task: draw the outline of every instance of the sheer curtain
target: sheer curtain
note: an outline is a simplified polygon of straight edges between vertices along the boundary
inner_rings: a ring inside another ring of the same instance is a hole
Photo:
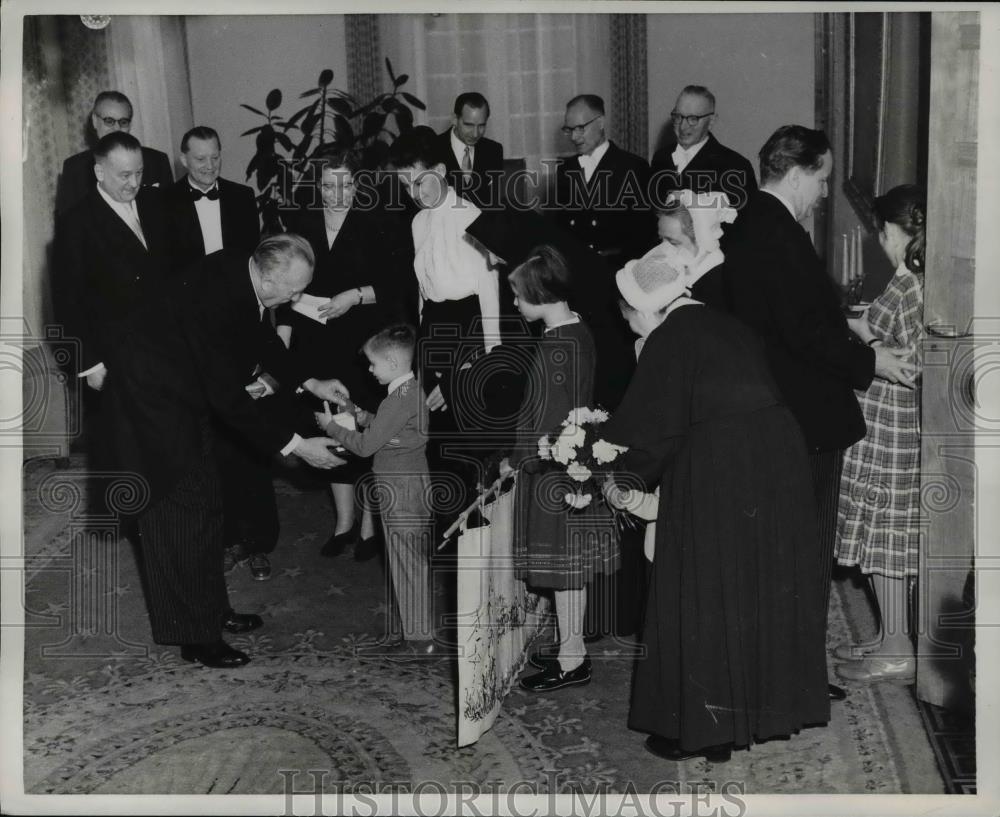
[[[571,152],[571,145],[560,132],[567,100],[580,93],[596,93],[604,98],[608,106],[609,136],[614,137],[615,109],[611,97],[610,16],[593,14],[421,14],[417,15],[381,15],[381,43],[397,74],[407,73],[411,78],[406,86],[427,104],[427,112],[415,120],[441,131],[449,125],[455,96],[466,90],[479,90],[490,102],[491,114],[486,135],[502,143],[506,158],[525,158],[528,170],[548,171],[545,161]]]

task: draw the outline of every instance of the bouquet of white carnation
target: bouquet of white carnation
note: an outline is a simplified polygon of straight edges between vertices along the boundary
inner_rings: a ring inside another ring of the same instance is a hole
[[[586,508],[595,498],[603,498],[597,479],[598,473],[610,471],[610,466],[626,448],[604,440],[601,435],[601,429],[610,416],[605,410],[580,407],[572,410],[557,430],[540,438],[538,442],[539,457],[564,471],[576,484],[576,491],[565,494],[565,501],[574,509]]]

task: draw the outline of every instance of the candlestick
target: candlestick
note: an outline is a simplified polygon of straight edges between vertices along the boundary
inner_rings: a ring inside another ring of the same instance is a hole
[[[841,282],[844,286],[849,285],[850,281],[849,259],[848,238],[847,233],[842,233],[842,249]]]

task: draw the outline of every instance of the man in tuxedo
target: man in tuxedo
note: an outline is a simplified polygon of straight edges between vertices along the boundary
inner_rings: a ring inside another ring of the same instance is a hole
[[[84,198],[95,185],[95,155],[88,149],[72,156],[65,160],[57,185],[55,212],[57,217],[67,212]],[[108,134],[119,131],[129,133],[133,117],[133,107],[128,97],[117,91],[103,91],[96,97],[91,115],[91,125],[98,141]],[[174,181],[170,161],[164,152],[142,146],[143,176],[141,185],[164,188]]]
[[[912,388],[914,369],[903,351],[865,345],[849,329],[840,305],[840,293],[813,247],[812,241],[802,224],[825,195],[834,157],[825,133],[796,125],[779,127],[760,151],[761,189],[753,195],[721,242],[726,258],[729,301],[736,316],[757,330],[763,340],[772,375],[783,397],[803,431],[808,448],[819,515],[819,531],[825,576],[823,610],[826,615],[834,546],[839,483],[844,449],[864,436],[867,430],[854,391],[867,388],[875,375]],[[844,691],[831,684],[831,699],[842,700]]]
[[[503,169],[503,148],[501,144],[484,136],[490,113],[489,103],[479,92],[467,92],[459,95],[455,101],[451,127],[437,135],[436,144],[436,159],[445,166],[450,184],[457,194],[480,207],[498,206],[500,179]]]
[[[757,181],[750,162],[735,151],[719,143],[710,131],[717,118],[714,94],[703,86],[689,85],[682,90],[670,114],[676,145],[672,150],[663,147],[655,153],[652,160],[653,184],[651,194],[656,202],[664,203],[670,190],[690,189],[696,192],[724,192],[734,208],[741,209],[757,189]]]
[[[189,173],[166,189],[165,194],[171,221],[173,264],[183,270],[209,254],[225,248],[250,254],[257,245],[259,238],[259,218],[254,194],[251,188],[221,178],[221,141],[216,130],[201,125],[188,131],[181,140],[181,162]],[[278,542],[279,524],[269,457],[261,457],[218,418],[213,424],[215,455],[220,474],[225,523],[225,568],[227,573],[238,564],[247,564],[254,580],[268,580],[272,574],[268,555]]]
[[[120,131],[105,136],[97,145],[97,186],[60,221],[56,246],[77,306],[71,328],[80,341],[81,378],[104,395],[102,434],[97,438],[115,472],[135,490],[130,507],[117,509],[136,519],[143,556],[146,598],[155,643],[182,645],[182,657],[213,667],[237,667],[249,659],[222,640],[221,632],[244,633],[263,626],[259,616],[235,613],[228,604],[222,570],[221,519],[217,480],[207,445],[208,412],[218,413],[258,446],[297,455],[316,467],[333,467],[343,462],[331,454],[328,438],[303,439],[267,422],[242,384],[242,377],[221,347],[228,325],[219,319],[220,307],[198,308],[206,290],[201,285],[187,286],[169,276],[167,223],[159,191],[141,189],[142,155],[138,140]],[[299,237],[288,237],[276,252],[259,251],[245,273],[261,309],[296,298],[311,278],[311,249]],[[328,400],[342,391],[336,381],[305,381],[302,386]]]
[[[185,133],[181,141],[180,161],[187,171],[187,175],[166,188],[166,196],[173,220],[175,263],[181,268],[222,248],[252,252],[260,238],[260,223],[254,193],[250,187],[221,178],[221,142],[217,132],[210,127],[198,126]]]

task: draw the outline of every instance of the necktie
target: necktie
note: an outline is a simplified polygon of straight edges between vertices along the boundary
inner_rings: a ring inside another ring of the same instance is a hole
[[[189,186],[189,187],[193,201],[197,201],[204,197],[210,200],[214,201],[219,199],[219,191],[217,187],[214,187],[205,193],[199,189]]]
[[[463,174],[467,175],[472,172],[471,150],[470,146],[466,146],[464,152],[462,167]]]
[[[126,221],[128,225],[144,247],[148,248],[135,207],[134,202],[125,205],[125,212],[127,217]]]

